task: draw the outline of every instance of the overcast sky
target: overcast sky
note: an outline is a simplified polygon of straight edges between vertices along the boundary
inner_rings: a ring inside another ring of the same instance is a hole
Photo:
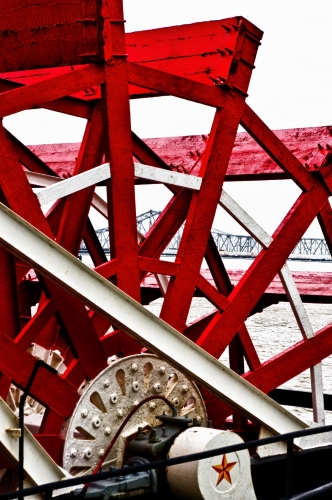
[[[274,2],[258,0],[149,0],[124,0],[126,27],[127,32],[159,27],[221,19],[238,15],[244,16],[265,32],[259,50],[249,90],[248,103],[272,129],[328,125],[332,124],[331,59],[331,35],[332,5],[331,0],[281,0]],[[150,99],[132,102],[132,128],[141,137],[153,137],[209,133],[214,110],[199,105],[169,97]],[[262,224],[264,228],[272,233],[297,197],[299,192],[288,180],[275,183],[232,183],[225,186],[227,191]],[[42,110],[22,113],[5,119],[5,125],[26,144],[81,141],[85,121]],[[162,209],[168,198],[166,188],[139,188],[137,199],[137,214],[150,208]],[[215,220],[215,227],[231,232],[242,232],[236,224],[220,213]],[[309,231],[310,236],[321,236],[317,223]],[[103,225],[104,221],[96,220],[97,226]]]

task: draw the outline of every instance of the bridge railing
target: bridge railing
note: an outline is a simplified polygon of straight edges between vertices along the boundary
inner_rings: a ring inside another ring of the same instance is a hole
[[[254,238],[249,235],[235,235],[213,228],[211,232],[219,252],[223,257],[234,258],[254,258],[261,251],[262,247]],[[288,258],[292,260],[332,261],[332,258],[327,245],[324,239],[316,238],[302,238],[298,243]],[[138,216],[137,217],[137,229],[143,236],[147,233],[160,214],[158,211],[150,210]],[[180,229],[163,252],[163,256],[175,256],[180,244],[183,228]],[[97,236],[105,253],[109,255],[110,251],[109,237],[108,228],[96,229]],[[80,255],[87,255],[88,251],[83,241],[80,250]]]

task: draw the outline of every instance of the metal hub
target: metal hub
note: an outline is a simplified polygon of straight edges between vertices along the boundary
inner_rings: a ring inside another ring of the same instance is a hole
[[[177,407],[179,416],[188,415],[192,418],[196,418],[203,425],[207,425],[207,416],[205,406],[201,395],[195,384],[179,371],[155,356],[150,354],[140,354],[121,359],[115,361],[95,378],[85,389],[68,423],[63,456],[63,467],[72,474],[85,474],[95,467],[105,451],[112,438],[127,415],[140,402],[151,395],[164,395]],[[137,432],[138,426],[145,428],[157,425],[162,423],[155,416],[164,412],[170,413],[170,408],[162,401],[157,399],[149,402],[137,410],[127,424],[105,463],[114,465],[118,467],[122,465],[125,445],[130,436]]]

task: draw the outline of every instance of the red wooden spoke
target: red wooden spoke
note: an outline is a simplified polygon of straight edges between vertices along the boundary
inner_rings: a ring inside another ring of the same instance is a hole
[[[102,3],[102,16],[108,20],[104,25],[102,34],[105,66],[105,82],[102,88],[103,100],[105,108],[106,130],[106,136],[108,144],[108,157],[111,163],[112,181],[107,183],[107,190],[109,206],[110,233],[114,232],[113,236],[114,240],[113,257],[118,259],[118,267],[116,281],[119,287],[139,301],[140,297],[135,203],[134,184],[134,171],[132,157],[130,117],[126,54],[123,7],[121,0],[109,0]]]
[[[331,254],[332,256],[332,211],[329,199],[318,214],[317,217],[328,247]]]
[[[46,109],[59,112],[78,117],[87,119],[91,118],[93,112],[94,104],[85,101],[81,99],[70,97],[62,97],[50,102],[44,103],[43,107]],[[23,86],[21,83],[13,82],[8,80],[0,79],[0,93],[6,92]]]
[[[104,79],[104,69],[98,66],[93,65],[69,72],[43,81],[30,86],[22,87],[0,94],[0,116],[6,116],[34,107],[39,106],[64,96],[72,94],[85,87],[89,87],[103,83]]]
[[[58,413],[64,417],[69,416],[76,403],[78,396],[74,388],[59,377],[41,369],[37,376],[31,390],[31,394],[39,401],[52,408]],[[2,355],[0,361],[0,371],[7,377],[20,387],[25,387],[34,365],[35,359],[5,335],[0,334],[0,346]],[[54,394],[58,394],[58,398],[54,398]],[[19,365],[20,370],[16,369]]]
[[[225,104],[223,110],[217,112],[210,136],[207,154],[203,159],[202,170],[202,183],[199,193],[194,193],[189,211],[176,260],[182,263],[177,276],[170,279],[170,285],[167,291],[161,314],[162,318],[180,331],[184,329],[197,278],[204,256],[215,213],[220,197],[225,174],[242,112],[244,100],[241,94],[233,96],[230,95]],[[229,114],[232,107],[233,114]]]
[[[45,298],[41,305],[39,306],[38,311],[31,319],[22,329],[15,339],[15,343],[19,344],[22,348],[26,349],[37,339],[39,334],[44,330],[53,317],[55,312],[55,305],[53,301],[49,299]]]
[[[107,265],[108,261],[103,249],[91,223],[90,219],[88,219],[86,225],[84,232],[83,238],[86,246],[93,262],[95,266]]]
[[[326,189],[318,181],[308,192],[301,195],[275,233],[273,241],[269,247],[261,252],[229,297],[229,305],[224,313],[215,317],[198,341],[199,345],[215,356],[220,356],[233,337],[237,330],[247,318],[261,296],[278,271],[282,267],[290,253],[325,203],[329,195]],[[219,336],[222,331],[222,338]]]
[[[68,293],[64,292],[57,286],[52,283],[47,281],[45,283],[55,303],[56,308],[63,322],[68,330],[69,335],[75,347],[75,351],[80,355],[88,376],[93,378],[100,370],[100,366],[104,364],[106,367],[106,356],[91,323],[87,313],[83,304],[72,298]],[[18,161],[7,137],[4,129],[0,126],[0,150],[2,154],[3,161],[0,169],[0,179],[2,191],[10,208],[31,223],[48,236],[54,238],[41,210],[37,199],[33,193],[29,185],[25,175]],[[95,350],[96,356],[90,357],[91,350]],[[86,337],[84,338],[81,332],[86,332]],[[66,295],[66,302],[63,301]],[[12,179],[10,183],[8,182],[10,178]]]
[[[77,257],[83,236],[89,212],[94,189],[93,185],[92,187],[82,190],[67,197],[64,206],[57,234],[57,242]],[[74,171],[74,175],[82,173],[95,167],[101,163],[103,155],[103,121],[100,107],[96,106],[92,119],[87,124],[76,165]]]
[[[0,326],[1,332],[5,332],[9,337],[14,338],[20,332],[20,319],[18,297],[16,282],[16,274],[14,257],[4,249],[0,247],[0,277],[1,275],[0,284]]]

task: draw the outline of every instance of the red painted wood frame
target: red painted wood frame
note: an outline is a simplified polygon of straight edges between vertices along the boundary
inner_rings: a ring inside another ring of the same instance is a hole
[[[94,188],[87,188],[60,200],[44,215],[21,166],[35,172],[56,175],[47,165],[1,126],[0,131],[0,196],[2,202],[76,256],[83,238],[95,265],[95,270],[139,301],[140,284],[148,272],[169,274],[170,278],[161,313],[162,318],[217,357],[230,345],[230,366],[241,375],[244,371],[243,357],[251,370],[243,376],[262,390],[268,392],[332,353],[331,326],[325,328],[313,338],[299,343],[262,365],[244,323],[270,283],[312,221],[317,215],[328,244],[332,249],[331,208],[328,201],[331,191],[331,174],[328,162],[316,173],[309,172],[255,114],[245,102],[256,54],[263,33],[244,18],[236,18],[125,35],[121,0],[103,0],[100,13],[92,9],[86,21],[87,30],[79,31],[80,43],[90,45],[90,52],[78,55],[72,47],[51,48],[50,59],[57,68],[47,69],[41,35],[36,33],[36,49],[25,56],[27,71],[22,72],[22,60],[14,59],[0,67],[2,72],[7,72],[0,81],[0,116],[4,117],[28,109],[40,107],[88,119],[73,175],[90,170],[105,159],[111,163],[112,180],[107,181],[108,216],[112,259],[108,261],[95,235],[89,216]],[[11,382],[24,388],[35,360],[26,352],[32,341],[49,349],[59,349],[64,357],[67,368],[63,376],[39,375],[32,388],[33,396],[47,407],[38,438],[56,460],[60,461],[62,420],[70,415],[78,397],[77,389],[85,379],[91,379],[106,366],[107,357],[116,354],[123,356],[139,352],[142,347],[121,332],[106,333],[111,325],[45,277],[37,275],[42,291],[36,315],[23,323],[19,312],[28,307],[19,300],[19,291],[30,269],[1,248],[0,253],[0,344],[0,394],[5,398]],[[240,123],[277,164],[302,190],[301,195],[273,235],[273,243],[260,253],[234,290],[211,235],[211,228],[227,172],[237,130]],[[137,244],[133,156],[141,162],[163,169],[171,168],[130,129],[129,98],[169,95],[214,107],[216,112],[204,154],[196,165],[195,174],[202,178],[201,189],[196,192],[168,185],[173,197],[141,243]],[[217,312],[187,327],[188,312],[196,287],[217,308]],[[216,426],[224,427],[226,417],[233,411],[206,393],[209,414]],[[161,253],[184,222],[185,226],[175,264],[160,261]],[[214,281],[214,287],[199,273],[205,257]],[[32,35],[20,33],[22,46]],[[5,41],[9,52],[17,49]]]

